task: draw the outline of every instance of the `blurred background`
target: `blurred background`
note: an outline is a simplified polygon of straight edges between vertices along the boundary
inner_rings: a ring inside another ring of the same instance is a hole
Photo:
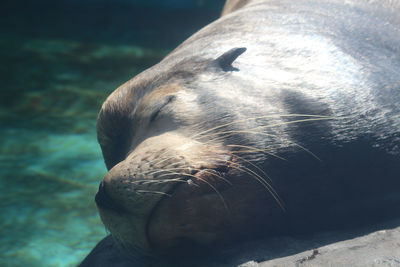
[[[96,117],[102,103],[109,94],[121,84],[140,72],[158,62],[170,51],[196,31],[218,17],[223,5],[223,0],[47,0],[4,1],[0,5],[0,165],[0,266],[76,266],[107,233],[100,220],[94,202],[94,195],[106,170],[96,138]]]

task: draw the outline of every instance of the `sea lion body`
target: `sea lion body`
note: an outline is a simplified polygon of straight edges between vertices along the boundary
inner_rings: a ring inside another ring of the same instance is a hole
[[[158,64],[143,72],[114,91],[103,104],[98,121],[98,137],[109,172],[102,181],[96,199],[102,220],[115,239],[128,250],[137,250],[146,253],[164,253],[192,243],[206,245],[251,236],[255,233],[272,234],[288,231],[301,231],[354,225],[363,222],[399,215],[400,189],[400,5],[386,1],[315,1],[307,0],[281,1],[247,1],[193,35]]]

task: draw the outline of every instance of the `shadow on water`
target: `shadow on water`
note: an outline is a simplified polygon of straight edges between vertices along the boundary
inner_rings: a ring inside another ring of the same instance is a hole
[[[106,171],[96,139],[95,128],[97,113],[104,99],[119,85],[160,60],[172,49],[194,32],[217,17],[223,1],[171,1],[172,6],[166,6],[164,1],[150,1],[146,2],[122,0],[116,1],[52,1],[43,0],[39,1],[3,1],[0,12],[0,78],[2,85],[0,96],[1,145],[0,150],[0,199],[1,203],[0,240],[1,266],[72,266],[77,264],[106,233],[98,217],[93,199],[100,180]]]

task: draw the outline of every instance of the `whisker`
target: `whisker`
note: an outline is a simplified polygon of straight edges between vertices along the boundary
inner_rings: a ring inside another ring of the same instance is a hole
[[[232,183],[225,178],[220,175],[217,174],[210,171],[208,171],[205,169],[192,168],[194,169],[192,170],[203,171],[209,174],[217,177],[224,181],[230,185],[232,185]],[[185,173],[179,173],[170,171],[166,171],[169,173],[159,176],[160,177],[161,177],[169,175],[188,175]],[[199,178],[193,175],[192,176],[194,177],[198,179],[200,179]]]
[[[134,192],[141,193],[147,193],[158,194],[165,195],[169,197],[171,197],[171,195],[167,193],[159,191],[155,191],[141,190],[137,190]]]
[[[267,154],[282,160],[287,161],[285,158],[281,157],[267,151],[269,150],[265,149],[262,149],[251,146],[239,145],[227,145],[227,147],[232,147],[247,148],[252,150],[246,151],[241,151],[243,150],[237,151],[232,151],[232,153],[236,153],[253,152],[257,152],[255,151],[263,152]]]
[[[308,149],[296,143],[292,142],[292,144],[302,149],[306,152],[308,153],[316,159],[321,162],[323,161],[316,155]]]
[[[208,169],[194,169],[196,170],[205,172],[211,175],[215,176],[219,178],[227,183],[232,186],[233,184],[228,180],[220,175],[217,174],[207,170]]]
[[[198,133],[191,136],[191,138],[195,138],[198,136],[204,136],[204,134],[221,128],[226,127],[230,125],[237,124],[242,122],[246,122],[250,120],[253,120],[266,118],[270,118],[291,117],[307,117],[325,119],[332,119],[335,117],[319,115],[305,114],[271,114],[269,115],[260,116],[256,117],[252,117],[238,120],[224,124],[208,129]]]
[[[229,210],[227,205],[223,197],[219,191],[211,184],[204,179],[197,177],[195,178],[198,179],[201,181],[205,183],[213,189],[219,197],[222,202],[225,209],[229,214]]]
[[[212,158],[217,161],[222,161],[230,163],[229,166],[230,167],[237,170],[244,172],[248,174],[254,178],[263,185],[266,189],[273,197],[283,211],[287,211],[284,207],[283,203],[280,199],[279,195],[278,195],[273,187],[262,177],[258,174],[252,170],[248,168],[234,162],[225,160],[217,159]],[[240,166],[238,167],[232,166],[232,164],[236,165]]]
[[[162,153],[158,155],[159,162],[158,160],[158,162],[154,162],[154,160],[149,162],[149,164],[152,164],[154,166],[161,164],[161,163],[177,157],[176,155],[170,157],[164,158],[162,156],[168,153],[168,150],[167,150]]]
[[[247,133],[256,130],[261,129],[270,128],[278,126],[286,125],[303,122],[317,121],[326,120],[332,119],[332,117],[325,117],[321,118],[315,118],[309,119],[295,120],[293,121],[276,123],[267,125],[259,126],[250,129],[244,130],[233,130],[225,131],[221,132],[211,133],[207,135],[203,135],[199,138],[209,137],[209,136],[225,134],[234,133]]]
[[[187,170],[189,171],[193,168],[187,167],[176,167],[174,168],[169,168],[157,169],[153,169],[146,172],[142,172],[139,174],[146,175],[154,175],[158,173],[162,173],[166,171],[173,170]]]
[[[277,136],[268,133],[262,132],[258,132],[247,130],[239,130],[237,131],[230,131],[230,134],[227,136],[231,136],[237,134],[243,133],[256,134],[275,137]],[[295,142],[291,141],[288,141],[292,144],[298,147],[308,153],[313,157],[320,161],[322,161],[319,157],[309,150]],[[222,137],[215,138],[214,141],[220,139],[224,139],[227,137],[225,136],[220,136]],[[272,153],[266,153],[272,156],[280,158],[280,157]],[[278,148],[283,148],[284,146],[282,145],[280,146],[276,147]],[[283,158],[281,158],[284,160],[287,160]]]
[[[168,175],[179,175],[177,176],[182,175],[187,175],[186,173],[182,173],[170,171],[167,171],[168,173],[160,175],[159,177],[158,175],[159,178],[164,177]]]
[[[186,182],[185,180],[179,179],[164,179],[160,180],[156,179],[153,179],[149,180],[143,180],[133,181],[129,181],[129,183],[134,184],[158,184],[174,182]]]
[[[248,160],[247,160],[244,158],[237,155],[233,155],[237,158],[249,164],[257,169],[264,174],[266,178],[272,183],[273,183],[272,179],[271,179],[268,174],[255,164]],[[241,165],[239,164],[235,163],[238,165]]]
[[[224,199],[218,190],[212,185],[205,180],[199,177],[196,177],[195,175],[184,173],[172,173],[170,174],[174,174],[181,175],[191,177],[196,179],[202,181],[212,188],[214,190],[221,200],[226,210],[229,212],[229,210],[226,203]]]
[[[236,169],[243,172],[247,173],[261,183],[277,202],[280,207],[285,211],[284,205],[283,204],[274,188],[263,178],[258,174],[250,169],[240,165],[234,162],[217,158],[210,158],[217,161],[228,162],[232,168]],[[202,180],[215,190],[217,190],[213,186],[203,179],[202,179],[191,174],[175,172],[171,170],[188,169],[186,168],[171,168],[169,169],[157,170],[156,173],[163,172],[168,172],[157,177],[160,178],[164,177],[168,175],[187,176],[193,177],[197,179]],[[194,168],[194,170],[203,171],[220,178],[232,186],[232,183],[223,177],[212,172],[205,170]],[[271,181],[268,175],[257,166],[254,164],[240,157],[243,160],[247,162],[251,165],[263,172],[264,175]],[[171,181],[178,181],[179,179],[174,180],[168,179]],[[225,207],[226,205],[225,200],[223,202]],[[240,167],[237,167],[231,165],[236,165]],[[240,156],[234,155],[238,158]],[[215,192],[220,195],[218,191]]]

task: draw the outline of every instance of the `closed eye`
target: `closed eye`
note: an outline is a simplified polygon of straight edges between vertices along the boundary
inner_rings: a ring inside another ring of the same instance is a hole
[[[159,106],[153,113],[150,118],[150,122],[153,122],[159,114],[163,108],[175,99],[175,96],[173,95],[171,95],[167,97]]]

